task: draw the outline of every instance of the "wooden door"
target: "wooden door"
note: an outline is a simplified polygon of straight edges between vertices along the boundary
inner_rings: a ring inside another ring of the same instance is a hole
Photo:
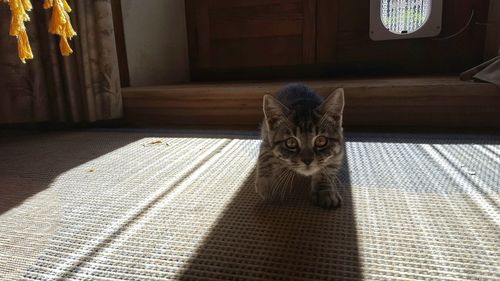
[[[316,44],[315,34],[316,10],[316,0],[186,0],[187,19],[191,65],[192,72],[205,69],[235,69],[298,65],[311,64],[315,62]]]
[[[357,76],[366,75],[422,75],[459,73],[482,62],[485,36],[485,28],[488,22],[488,0],[443,0],[442,31],[438,37],[400,40],[372,41],[369,36],[370,1],[336,0],[186,0],[186,4],[192,80],[229,80],[273,78],[302,79],[317,77]]]

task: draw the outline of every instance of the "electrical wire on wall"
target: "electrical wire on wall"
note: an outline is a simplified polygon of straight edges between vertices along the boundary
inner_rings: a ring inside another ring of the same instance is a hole
[[[465,25],[460,29],[456,32],[452,34],[445,37],[440,37],[432,39],[438,41],[448,40],[456,37],[462,34],[472,25],[475,15],[475,11],[473,8],[469,17]],[[473,23],[476,25],[489,26],[496,26],[500,25],[497,21],[497,23],[486,22],[486,23],[477,22]]]
[[[468,20],[464,26],[461,29],[454,33],[448,36],[444,37],[435,38],[432,40],[441,41],[448,40],[456,37],[460,35],[466,31],[471,25],[472,21],[473,21],[475,12],[473,8],[472,10]]]

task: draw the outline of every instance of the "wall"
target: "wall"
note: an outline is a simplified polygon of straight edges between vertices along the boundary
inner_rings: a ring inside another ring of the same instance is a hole
[[[189,64],[187,44],[187,36],[185,14],[185,0],[123,0],[121,3],[122,7],[124,31],[130,79],[130,86],[142,86],[161,85],[185,82],[189,81]]]
[[[485,60],[490,59],[496,56],[496,55],[500,55],[500,1],[496,0],[490,0],[488,23],[486,39],[485,48]]]

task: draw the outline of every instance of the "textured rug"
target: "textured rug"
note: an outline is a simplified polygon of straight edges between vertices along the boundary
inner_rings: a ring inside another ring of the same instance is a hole
[[[346,165],[341,174],[344,205],[338,210],[324,210],[311,205],[308,196],[293,193],[285,203],[274,205],[263,203],[254,191],[254,169],[259,141],[252,136],[242,135],[132,131],[81,131],[0,138],[0,280],[340,280],[492,280],[500,278],[500,137],[483,135],[414,135],[348,134]]]

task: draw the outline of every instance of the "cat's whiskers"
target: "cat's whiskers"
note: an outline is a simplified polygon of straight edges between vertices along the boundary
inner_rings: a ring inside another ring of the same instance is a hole
[[[276,187],[277,197],[280,197],[278,198],[282,199],[282,191],[283,187],[286,183],[286,180],[288,176],[288,170],[284,169],[282,176],[280,180],[280,184]]]
[[[280,192],[279,191],[282,186],[287,174],[288,170],[286,169],[282,169],[281,173],[279,174],[277,178],[274,182],[272,186],[272,189],[271,194],[274,199],[276,194],[278,191],[278,196]]]
[[[289,185],[287,192],[290,193],[292,191],[293,187],[293,185],[296,174],[295,172],[292,172],[292,175]]]
[[[292,170],[288,170],[287,176],[285,181],[281,190],[281,199],[284,199],[286,195],[289,191],[292,184],[292,180],[294,176],[295,173]]]
[[[336,174],[334,174],[334,176],[338,184],[337,186],[339,187],[342,186],[342,183]]]
[[[282,196],[282,189],[284,185],[285,182],[286,184],[286,177],[288,176],[288,172],[287,171],[284,175],[280,185],[278,186],[277,191],[277,197],[281,199],[283,199]]]

